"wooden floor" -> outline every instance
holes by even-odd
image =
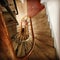
[[[49,27],[49,24],[47,18],[45,9],[43,10],[34,17],[32,19],[33,28],[34,32],[35,44],[34,48],[31,54],[28,58],[28,60],[58,60],[56,59],[57,55],[56,57],[56,51],[54,47],[54,41],[51,35],[51,31]]]

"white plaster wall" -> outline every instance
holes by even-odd
[[[59,2],[60,2],[59,0],[44,0],[46,1],[42,0],[42,4],[43,2],[46,6],[48,13],[49,20],[51,25],[53,36],[54,34],[54,43],[57,53],[60,59],[60,33],[59,29],[60,29],[59,25],[60,21],[58,20],[60,19],[59,14],[60,10],[59,12],[59,4],[60,6]]]

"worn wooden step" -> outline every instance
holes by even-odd
[[[44,52],[44,55],[48,57],[50,59],[56,59],[56,52],[55,48],[51,47],[40,42],[36,40],[36,44],[35,45],[40,49],[43,54]]]
[[[29,55],[29,60],[49,60],[47,56],[46,57],[42,51],[41,53],[41,50],[36,46],[35,46],[30,56]]]
[[[43,36],[36,36],[35,39],[37,39],[37,40],[42,42],[53,47],[54,47],[54,42],[52,38],[49,39],[47,36],[46,38]]]

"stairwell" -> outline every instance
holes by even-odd
[[[12,39],[13,46],[16,54],[16,51],[19,51],[17,52],[17,55],[19,57],[22,56],[26,54],[26,50],[27,52],[30,52],[31,47],[32,48],[32,45],[35,47],[33,49],[29,56],[27,57],[27,60],[57,60],[57,55],[56,55],[56,51],[54,47],[54,39],[52,38],[52,36],[51,36],[51,30],[50,30],[50,26],[49,26],[48,20],[47,20],[46,12],[44,8],[43,10],[35,16],[33,18],[30,19],[32,20],[33,33],[34,32],[34,42],[35,44],[33,45],[33,40],[32,37],[31,37],[32,35],[29,33],[30,34],[29,40],[27,40],[26,42],[23,41],[23,42],[21,42],[19,43],[19,40],[17,44],[14,38],[14,40]],[[19,43],[19,47],[18,47],[18,43]],[[18,50],[16,50],[18,48]],[[31,30],[31,29],[28,29]],[[30,26],[30,24],[29,25]],[[16,40],[18,40],[16,39]],[[21,43],[23,43],[21,44]],[[32,40],[31,39],[32,39]]]

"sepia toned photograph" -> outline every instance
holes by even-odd
[[[0,0],[0,60],[60,60],[60,1],[58,0]]]

